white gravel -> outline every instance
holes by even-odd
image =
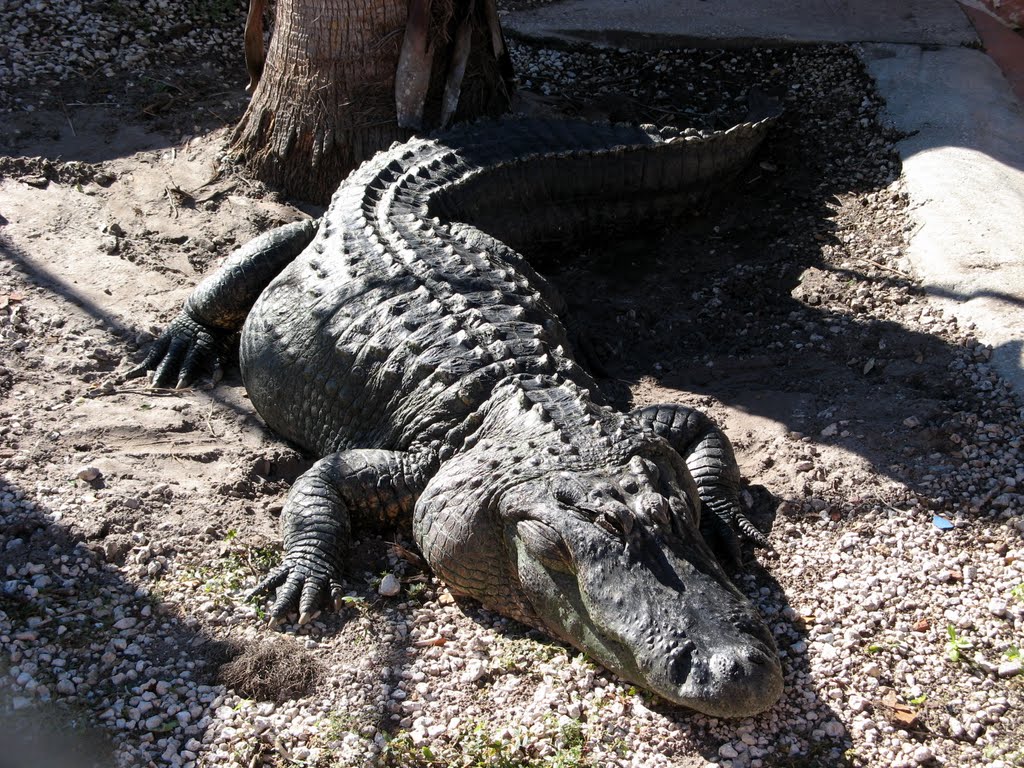
[[[232,1],[182,4],[166,0],[135,0],[113,3],[102,0],[55,2],[48,0],[0,0],[0,39],[5,47],[0,59],[0,110],[32,111],[53,100],[63,84],[96,83],[127,73],[153,78],[164,67],[190,59],[241,60],[241,33],[245,23],[240,4]],[[105,100],[117,102],[120,95],[111,92]]]

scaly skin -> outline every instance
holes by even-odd
[[[709,135],[575,122],[509,121],[471,126],[397,146],[362,165],[340,186],[324,219],[257,240],[199,288],[140,369],[154,369],[158,383],[193,380],[201,364],[219,364],[214,346],[241,323],[240,364],[251,401],[273,430],[323,459],[295,482],[283,514],[285,560],[257,589],[277,591],[272,613],[279,621],[295,611],[306,622],[334,597],[352,522],[386,524],[412,522],[414,538],[430,565],[455,593],[538,627],[586,651],[614,671],[670,700],[718,716],[745,716],[770,706],[781,692],[781,673],[770,632],[723,572],[700,530],[764,539],[742,515],[737,495],[739,475],[728,439],[701,414],[672,404],[621,414],[604,405],[590,376],[573,360],[557,295],[513,247],[664,223],[727,183],[747,162],[766,132],[768,120]],[[716,512],[716,525],[701,521],[701,507]]]

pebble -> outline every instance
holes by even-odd
[[[393,597],[397,595],[401,592],[401,584],[398,578],[393,573],[388,573],[382,578],[378,588],[379,594],[386,597]]]
[[[88,465],[80,468],[75,475],[77,478],[87,482],[91,482],[101,477],[101,472],[96,466]]]
[[[920,765],[928,764],[934,760],[934,754],[928,745],[923,745],[916,748],[913,754],[913,758],[916,763]]]
[[[997,674],[1001,677],[1013,677],[1021,673],[1022,669],[1022,663],[1019,661],[1008,661],[998,665]]]
[[[733,745],[729,743],[725,743],[719,747],[718,752],[719,756],[728,760],[734,759],[738,757],[739,753]]]

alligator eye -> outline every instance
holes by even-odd
[[[625,505],[619,504],[610,504],[597,515],[595,521],[598,527],[610,533],[620,537],[628,536],[632,531],[634,522],[633,515]]]
[[[621,535],[624,533],[618,520],[614,515],[607,513],[603,513],[597,518],[596,522],[597,526],[614,535]]]

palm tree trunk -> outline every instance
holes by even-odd
[[[252,175],[293,196],[325,203],[341,179],[358,163],[397,140],[408,138],[410,132],[396,123],[395,78],[406,25],[408,0],[277,0],[275,27],[262,71],[250,63],[250,73],[258,80],[248,109],[233,134],[231,149]],[[456,119],[503,111],[508,107],[510,72],[495,50],[493,33],[487,26],[486,1],[444,0],[431,14],[428,103],[425,108],[429,120],[437,121],[457,39],[467,20],[479,17],[464,79]],[[253,41],[246,35],[247,58]]]

